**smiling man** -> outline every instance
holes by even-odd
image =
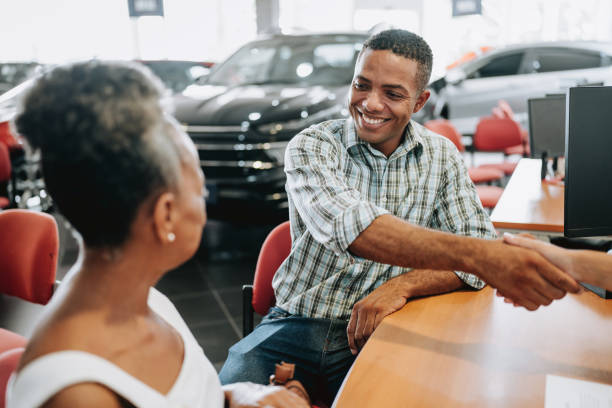
[[[494,230],[480,203],[461,157],[452,143],[411,120],[411,115],[421,109],[430,95],[426,88],[431,72],[433,53],[421,37],[403,30],[388,30],[375,35],[366,41],[356,63],[349,101],[351,119],[329,121],[310,127],[294,137],[287,148],[285,164],[291,224],[292,251],[275,275],[273,282],[277,304],[250,335],[232,347],[220,375],[223,383],[248,380],[262,383],[274,370],[274,364],[282,360],[297,364],[296,375],[312,395],[329,405],[359,350],[384,317],[402,307],[413,297],[439,294],[464,287],[483,288],[485,280],[516,303],[532,309],[563,296],[567,290],[578,291],[577,283],[536,253],[488,240],[495,237]]]

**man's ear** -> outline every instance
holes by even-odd
[[[414,113],[418,112],[425,104],[429,98],[431,93],[428,89],[426,89],[420,94],[414,107],[413,112]]]
[[[153,210],[153,223],[154,233],[157,239],[162,243],[169,243],[174,241],[176,227],[177,213],[176,195],[170,192],[165,192],[159,196],[155,202]]]

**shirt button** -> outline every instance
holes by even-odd
[[[386,196],[383,196],[381,199],[382,202],[386,202],[387,200]]]

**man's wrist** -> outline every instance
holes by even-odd
[[[486,240],[482,239],[465,237],[461,237],[461,241],[457,243],[458,250],[454,252],[459,256],[456,261],[457,265],[454,269],[470,273],[486,281],[485,276],[490,267],[487,267],[491,260],[496,258],[497,246],[495,241]]]
[[[394,285],[398,288],[398,292],[407,299],[409,299],[414,296],[415,284],[414,280],[410,274],[414,270],[410,270],[389,280],[383,285]]]

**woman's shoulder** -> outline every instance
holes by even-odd
[[[17,406],[40,406],[44,403],[44,407],[67,406],[121,406],[122,396],[133,402],[138,402],[138,406],[157,406],[164,400],[161,394],[109,361],[91,353],[73,350],[66,350],[47,354],[32,361],[9,380],[7,395],[8,407]]]

